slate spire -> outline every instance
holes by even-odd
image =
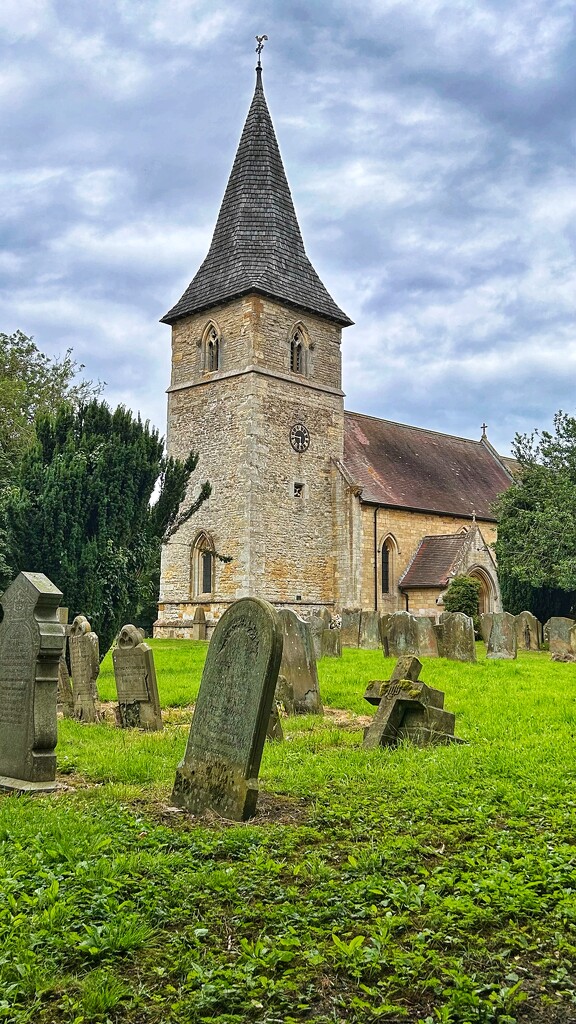
[[[208,254],[178,303],[161,320],[170,324],[182,317],[250,292],[259,292],[346,325],[353,323],[330,296],[307,257],[262,85],[262,69],[258,66],[255,92],[244,127],[224,196]]]

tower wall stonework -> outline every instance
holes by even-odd
[[[307,609],[334,604],[335,577],[333,490],[335,460],[343,456],[343,396],[340,390],[340,327],[332,322],[255,293],[179,320],[173,325],[171,385],[169,389],[167,445],[169,454],[183,459],[192,449],[200,454],[195,481],[210,480],[213,492],[198,512],[170,540],[163,550],[159,615],[154,635],[188,635],[195,607],[201,602],[213,623],[229,603],[243,596],[261,596],[274,603]],[[210,536],[218,553],[231,558],[230,562],[215,560],[213,594],[198,596],[192,586],[191,559],[195,539],[202,531]],[[213,322],[220,334],[220,368],[210,373],[203,368],[202,340],[208,323]],[[295,325],[301,325],[308,345],[306,376],[290,372],[290,337]],[[297,454],[290,445],[290,428],[298,422],[305,423],[311,438],[308,450]],[[295,494],[295,485],[303,485],[302,495]]]

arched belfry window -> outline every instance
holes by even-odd
[[[307,374],[308,370],[308,352],[311,347],[305,329],[301,323],[294,325],[290,333],[290,368],[291,372],[303,375]]]
[[[192,596],[207,596],[213,594],[214,586],[215,548],[211,537],[203,531],[197,537],[192,549],[191,572]]]
[[[389,535],[382,541],[381,548],[380,575],[381,579],[381,593],[385,596],[391,594],[394,588],[395,560],[397,545],[393,536]]]
[[[214,371],[221,368],[221,339],[220,332],[214,323],[210,322],[205,329],[203,336],[203,341],[202,345],[203,351],[203,368],[207,371]]]

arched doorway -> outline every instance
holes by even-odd
[[[478,566],[468,570],[465,574],[476,580],[480,583],[479,606],[479,614],[483,614],[489,612],[493,612],[495,605],[495,590],[491,578],[485,570]]]

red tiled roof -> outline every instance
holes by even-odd
[[[400,588],[429,587],[445,587],[448,583],[450,571],[454,565],[466,541],[466,534],[454,535],[427,536],[422,539],[411,562],[399,582]]]
[[[497,496],[510,486],[511,478],[490,448],[483,443],[346,411],[345,416],[344,467],[352,480],[362,488],[361,500],[381,505],[470,517],[475,512],[477,518],[495,521],[491,507]]]

